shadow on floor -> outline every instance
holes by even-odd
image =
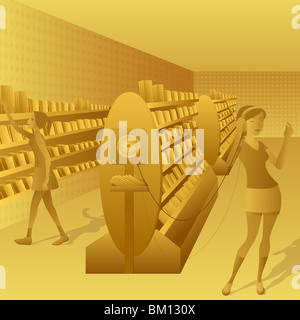
[[[85,207],[82,211],[82,216],[90,221],[89,223],[83,226],[70,230],[66,231],[70,239],[67,243],[63,244],[65,245],[69,245],[74,244],[75,241],[81,236],[85,234],[92,233],[96,233],[101,230],[100,229],[106,225],[105,221],[104,216],[96,217],[94,217],[88,214],[88,213],[90,209]],[[59,235],[55,235],[55,236],[35,242],[33,245],[50,240],[54,239],[58,239]]]
[[[266,290],[270,289],[275,286],[283,282],[287,277],[291,276],[292,272],[292,268],[296,265],[300,265],[300,238],[295,240],[291,245],[279,251],[274,253],[273,255],[284,255],[282,261],[274,267],[268,275],[263,278],[264,282],[271,280],[270,284],[266,286]],[[232,294],[245,289],[252,286],[256,286],[256,281],[254,281],[232,292]]]

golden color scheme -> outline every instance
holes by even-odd
[[[24,91],[14,92],[13,87],[9,85],[0,85],[0,113],[8,113],[0,115],[0,190],[1,216],[6,216],[8,211],[12,211],[8,219],[1,219],[0,228],[3,228],[22,219],[27,215],[25,207],[21,206],[21,213],[17,209],[21,203],[27,202],[28,196],[34,191],[42,191],[47,176],[46,172],[50,172],[47,191],[53,190],[58,187],[57,181],[67,177],[71,177],[84,171],[96,168],[99,164],[95,159],[95,154],[99,144],[95,139],[98,131],[103,127],[105,119],[109,111],[109,106],[92,104],[82,99],[75,99],[74,103],[48,101],[29,98],[28,93]],[[52,213],[54,211],[51,198],[48,191],[46,203]],[[26,130],[32,130],[36,125],[36,120],[41,127],[35,136]],[[60,201],[70,198],[65,190],[60,190]],[[51,170],[45,170],[44,158],[50,161]],[[33,208],[38,206],[40,198],[36,194]],[[30,226],[35,219],[31,218]],[[3,105],[7,106],[5,111]]]
[[[299,30],[292,29],[292,20],[296,15],[291,13],[293,7],[300,4],[297,0],[290,1],[276,0],[271,1],[251,0],[238,1],[234,0],[216,0],[212,1],[186,0],[152,0],[148,3],[138,0],[114,0],[110,1],[88,0],[83,1],[79,0],[54,0],[50,1],[30,0],[20,0],[18,1],[100,34],[194,71],[300,71],[299,56]]]
[[[239,107],[250,105],[261,106],[266,111],[267,115],[264,129],[261,134],[262,137],[282,137],[282,132],[285,127],[285,122],[288,118],[295,130],[294,137],[300,137],[300,126],[297,125],[300,118],[300,92],[298,89],[300,81],[300,72],[296,72],[296,66],[295,70],[290,72],[282,71],[283,72],[273,71],[267,72],[261,71],[257,72],[245,71],[204,72],[200,71],[194,73],[194,91],[206,95],[210,95],[211,89],[215,88],[223,92],[230,93],[238,97],[238,103]]]
[[[107,164],[100,167],[101,191],[104,212],[110,233],[87,247],[86,252],[86,273],[180,273],[217,198],[217,180],[215,174],[207,161],[203,164],[204,172],[191,176],[186,175],[186,163],[178,164],[174,161],[175,151],[179,145],[174,136],[170,143],[170,163],[162,165],[167,149],[162,139],[160,145],[160,164],[134,165]],[[197,108],[190,105],[199,100],[197,95],[190,92],[177,92],[164,89],[164,85],[154,85],[151,80],[139,81],[140,94],[142,98],[133,93],[126,93],[120,96],[113,105],[106,123],[106,128],[113,129],[118,137],[119,121],[127,121],[129,129],[143,128],[147,132],[149,138],[151,129],[171,129],[178,128],[182,134],[184,129],[192,129],[193,135],[189,138],[193,151],[199,153],[199,147],[195,143],[195,137],[197,126],[193,118],[198,112]],[[145,182],[145,186],[132,186],[133,177]],[[169,260],[161,256],[161,247],[168,251],[170,255]],[[151,142],[149,142],[149,158],[151,158]]]
[[[288,143],[293,133],[293,129],[288,122],[286,126],[283,142],[277,157],[263,142],[256,140],[263,129],[266,116],[265,110],[259,107],[253,106],[245,106],[240,109],[237,115],[237,135],[230,154],[238,152],[239,157],[245,168],[247,176],[247,180],[246,203],[245,207],[248,231],[246,239],[238,250],[234,263],[232,274],[222,291],[223,295],[227,296],[231,293],[231,289],[236,276],[256,238],[262,219],[263,229],[263,233],[259,251],[259,258],[256,290],[259,295],[263,295],[266,292],[263,284],[263,274],[270,252],[270,238],[276,221],[281,209],[281,193],[277,182],[271,176],[266,167],[268,161],[278,169],[282,169],[285,163]]]
[[[0,32],[0,41],[1,45],[0,56],[0,84],[13,84],[16,91],[26,89],[30,97],[55,101],[73,101],[74,97],[81,97],[89,100],[91,104],[100,102],[105,105],[111,105],[120,94],[129,91],[138,93],[138,80],[149,77],[156,81],[162,81],[171,88],[189,91],[193,89],[193,73],[189,70],[170,63],[116,41],[73,24],[64,21],[22,4],[14,0],[1,0],[1,4],[5,6],[7,14],[7,29]],[[97,13],[97,20],[102,21],[104,15]],[[96,1],[97,5],[104,5],[103,1]],[[80,10],[80,15],[86,15],[85,10]],[[68,1],[68,7],[75,4]],[[47,3],[49,1],[39,1]]]

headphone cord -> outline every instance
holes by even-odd
[[[219,230],[228,214],[229,210],[230,207],[233,199],[233,197],[235,193],[238,181],[240,171],[241,163],[240,161],[238,171],[236,179],[235,184],[230,201],[229,202],[227,209],[218,226],[214,233],[211,236],[203,246],[194,254],[190,257],[188,258],[190,259],[194,258],[197,255],[203,250],[207,247],[207,246],[212,240],[215,236]]]
[[[192,217],[191,217],[187,219],[181,219],[175,218],[173,217],[164,210],[160,205],[155,198],[148,185],[143,175],[139,163],[137,166],[141,175],[142,178],[150,194],[154,201],[160,209],[163,212],[170,218],[174,220],[175,221],[180,221],[182,222],[189,221],[194,219],[198,216],[205,210],[207,209],[214,199],[218,194],[218,193],[225,181],[227,177],[226,175],[225,175],[218,188],[212,197],[208,202],[201,210],[201,211]],[[234,162],[239,149],[241,143],[243,139],[243,135],[240,140],[237,148],[234,154],[234,156],[231,163],[229,167],[231,167],[232,166]]]

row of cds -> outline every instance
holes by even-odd
[[[0,199],[5,199],[24,192],[30,189],[32,185],[33,179],[32,174],[27,176],[18,178],[13,181],[10,181],[4,184],[0,185]],[[83,162],[78,164],[67,166],[56,167],[53,171],[55,175],[58,180],[64,177],[77,173],[99,166],[99,163],[96,161],[89,161]]]

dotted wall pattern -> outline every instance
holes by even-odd
[[[203,94],[209,95],[210,89],[215,89],[224,93],[236,95],[238,99],[238,107],[249,105],[261,106],[267,111],[267,117],[265,121],[265,128],[261,135],[267,137],[283,137],[286,121],[290,122],[293,126],[295,132],[294,136],[299,138],[300,134],[299,122],[300,118],[300,72],[194,72],[194,91]]]
[[[166,89],[189,92],[193,90],[193,72],[107,38],[28,7],[11,0],[1,0],[1,5],[6,7],[6,30],[0,30],[0,85],[12,85],[15,91],[27,91],[31,98],[68,102],[73,102],[75,97],[79,97],[96,104],[111,105],[120,94],[129,91],[139,93],[139,80],[150,79],[155,83],[163,83]],[[99,187],[100,176],[91,171],[62,181],[58,192],[54,192],[54,201],[57,205],[95,189]],[[13,201],[0,206],[0,229],[28,218],[32,193]]]
[[[193,72],[120,43],[49,15],[11,0],[1,0],[1,4],[5,6],[7,19],[7,30],[0,30],[0,84],[13,85],[15,91],[22,90],[29,92],[29,97],[56,101],[73,102],[76,97],[84,98],[92,103],[111,105],[120,94],[129,91],[138,93],[138,81],[146,79],[153,80],[154,83],[163,83],[166,89],[180,91],[193,91]]]

